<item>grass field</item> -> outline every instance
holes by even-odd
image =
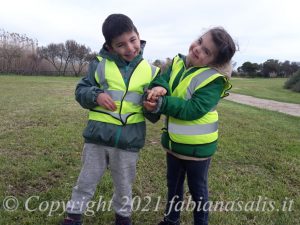
[[[283,86],[287,78],[271,78],[273,79],[267,78],[233,78],[231,81],[233,85],[232,92],[235,93],[243,94],[261,98],[274,100],[282,102],[295,103],[300,104],[300,93],[294,92],[287,89],[283,89]]]
[[[70,198],[71,190],[76,181],[80,168],[80,161],[83,142],[81,134],[87,120],[87,111],[82,109],[74,100],[74,88],[79,78],[44,77],[0,76],[0,181],[0,225],[47,225],[57,224],[63,218],[64,204]],[[216,206],[210,214],[210,225],[291,225],[300,224],[300,127],[299,118],[225,101],[219,103],[220,125],[220,139],[219,148],[212,161],[209,177],[210,199]],[[165,155],[159,144],[161,122],[154,125],[148,124],[146,144],[140,155],[134,189],[134,209],[133,219],[135,225],[155,225],[162,218],[166,196]],[[108,206],[98,205],[99,202],[108,204],[113,192],[113,185],[108,171],[97,189],[94,206],[91,204],[84,221],[86,225],[106,225],[113,224],[114,213]],[[182,213],[182,225],[192,225],[192,214],[188,207]],[[187,191],[186,200],[190,196]]]

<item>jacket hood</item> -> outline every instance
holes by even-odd
[[[140,41],[141,49],[141,50],[139,54],[130,62],[129,63],[127,62],[116,54],[109,52],[109,51],[106,46],[106,43],[103,44],[102,48],[99,53],[100,56],[104,58],[106,58],[113,61],[117,64],[117,66],[121,67],[126,66],[129,64],[135,64],[141,60],[142,58],[143,60],[143,53],[146,43],[146,41],[142,40]]]

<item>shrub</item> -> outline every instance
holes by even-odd
[[[296,92],[300,92],[300,81],[299,81],[293,85],[292,90]]]
[[[299,70],[296,72],[285,82],[284,87],[284,88],[288,89],[292,89],[291,90],[296,92],[300,92],[300,70]]]

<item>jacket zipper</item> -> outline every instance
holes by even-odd
[[[126,86],[126,90],[122,98],[120,107],[119,111],[119,115],[120,121],[121,122],[123,126],[125,126],[127,122],[127,119],[124,122],[121,116],[122,115],[121,113],[124,99],[128,91],[129,86],[131,77],[137,66],[139,65],[142,60],[142,58],[136,65],[133,69],[129,77],[128,81],[126,80],[124,80]],[[119,142],[120,136],[121,136],[122,126],[120,126],[117,131],[115,141],[115,147],[117,147]],[[125,68],[125,75],[128,71],[128,66],[129,66],[128,64]],[[127,118],[130,116],[135,114],[137,113],[131,113]]]
[[[125,122],[124,120],[123,122],[122,116],[121,118],[121,114],[123,103],[123,101],[128,91],[129,86],[131,77],[132,77],[132,75],[138,65],[141,63],[142,59],[136,64],[136,65],[133,69],[130,75],[126,86],[126,90],[122,98],[120,107],[119,112],[120,122],[121,120],[122,125],[126,125],[127,121],[128,117],[131,117],[129,116],[133,115],[137,113],[133,113],[128,116]],[[128,66],[125,67],[125,71],[126,73],[126,68],[128,68]]]

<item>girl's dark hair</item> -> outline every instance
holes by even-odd
[[[236,46],[232,38],[224,28],[220,27],[216,27],[211,29],[206,33],[210,33],[212,37],[212,39],[216,46],[218,50],[219,50],[216,58],[214,63],[217,65],[221,65],[230,61],[236,51]]]
[[[111,47],[111,43],[113,39],[121,35],[126,32],[129,32],[133,31],[137,33],[138,35],[138,32],[132,21],[128,16],[121,14],[110,14],[105,20],[102,26],[102,32],[105,39],[106,44]]]

